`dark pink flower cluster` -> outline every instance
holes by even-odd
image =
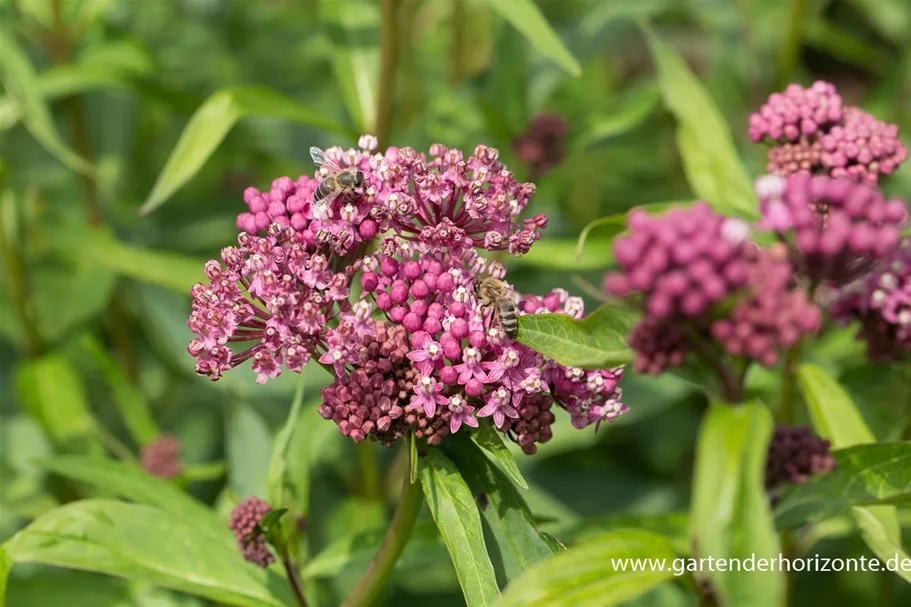
[[[811,334],[818,330],[821,320],[821,311],[808,299],[806,291],[796,284],[786,247],[777,243],[768,249],[751,249],[746,267],[748,287],[728,315],[716,321],[711,328],[712,337],[732,356],[742,356],[759,362],[767,368],[777,364],[780,352],[796,345],[804,335]]]
[[[840,284],[855,278],[875,261],[889,253],[898,244],[900,229],[907,218],[907,208],[902,200],[885,200],[880,189],[848,180],[798,174],[790,177],[766,176],[757,181],[756,188],[760,201],[763,218],[760,228],[771,229],[791,241],[795,263],[800,271],[814,281],[825,281]]]
[[[266,538],[258,527],[263,518],[273,510],[268,503],[255,497],[251,497],[236,506],[231,512],[229,520],[229,526],[233,533],[243,557],[248,561],[264,568],[276,560],[270,552],[266,542]]]
[[[162,435],[142,449],[140,457],[141,464],[144,470],[160,478],[169,479],[180,475],[183,470],[181,459],[181,445],[178,439],[169,435]]]
[[[563,117],[557,114],[546,113],[535,116],[532,120],[528,130],[513,140],[512,145],[513,151],[519,161],[530,167],[531,179],[537,179],[561,163],[565,155],[565,146],[564,141],[569,125]]]
[[[775,429],[769,446],[766,467],[765,485],[767,489],[790,483],[805,484],[810,477],[828,472],[835,467],[835,459],[829,452],[830,442],[817,436],[806,426],[796,426],[778,425]]]
[[[773,93],[759,112],[751,115],[748,133],[753,142],[765,141],[772,144],[767,169],[770,174],[786,176],[803,173],[828,175],[834,178],[844,178],[876,185],[880,177],[893,173],[908,157],[908,151],[898,138],[898,126],[880,121],[858,107],[844,106],[833,84],[817,81],[809,89],[793,83],[782,93]]]
[[[507,337],[490,311],[480,306],[473,292],[474,283],[486,274],[501,279],[506,271],[498,262],[488,263],[471,249],[456,257],[449,253],[416,253],[408,241],[384,240],[379,254],[364,260],[365,271],[361,277],[362,288],[391,325],[400,327],[407,334],[410,347],[406,357],[418,374],[405,412],[416,411],[433,421],[442,411],[449,415],[449,432],[457,432],[462,425],[477,426],[477,417],[492,417],[495,427],[511,436],[530,454],[536,450],[535,443],[549,441],[554,418],[550,410],[554,400],[568,410],[577,428],[612,420],[624,411],[617,385],[623,369],[584,372],[576,369],[567,369]],[[554,292],[542,298],[529,297],[520,301],[519,313],[544,313],[561,312],[580,317],[583,311],[581,299],[568,297],[565,292]]]
[[[757,361],[766,366],[774,365],[781,350],[794,346],[801,337],[816,330],[820,321],[820,312],[798,287],[783,244],[764,251],[749,240],[749,227],[745,222],[716,214],[703,202],[692,207],[672,210],[661,216],[650,216],[641,211],[633,211],[628,218],[628,234],[617,239],[614,245],[615,259],[622,270],[605,276],[604,287],[609,294],[621,297],[641,296],[644,315],[630,333],[629,342],[636,354],[635,369],[641,373],[658,374],[667,368],[681,365],[697,343],[702,351],[717,344],[729,355]]]
[[[858,281],[844,287],[833,307],[833,315],[844,321],[859,319],[861,326],[858,336],[867,343],[869,357],[876,362],[889,362],[911,353],[911,239],[905,239],[890,256],[884,259],[867,275]]]
[[[243,232],[238,236],[238,247],[228,247],[222,250],[222,264],[211,259],[204,268],[210,283],[199,283],[192,288],[193,310],[187,325],[198,336],[189,343],[188,350],[197,360],[196,372],[216,380],[225,371],[249,359],[261,383],[280,375],[282,367],[299,372],[317,349],[333,342],[327,323],[340,318],[340,313],[348,308],[349,283],[353,267],[341,272],[332,272],[326,255],[309,252],[305,237],[288,226],[273,224],[264,238]],[[341,326],[347,326],[345,314]],[[231,346],[243,348],[236,352]]]
[[[224,371],[251,359],[260,384],[288,369],[296,372],[313,357],[335,374],[335,381],[324,390],[320,413],[337,424],[341,433],[358,443],[368,438],[390,446],[409,431],[433,444],[466,426],[476,428],[485,416],[529,453],[551,438],[554,404],[566,408],[576,428],[613,420],[626,409],[619,399],[622,368],[594,371],[565,368],[507,337],[496,320],[496,310],[480,306],[473,288],[486,275],[504,279],[505,267],[480,257],[478,250],[507,252],[520,257],[537,241],[548,220],[542,215],[519,219],[535,189],[532,183],[519,183],[490,147],[478,146],[470,157],[435,143],[428,157],[409,148],[390,148],[383,154],[372,154],[376,139],[364,136],[358,150],[329,149],[325,153],[335,166],[361,170],[365,178],[364,186],[334,199],[329,206],[313,204],[312,196],[327,169],[324,165],[314,178],[277,179],[268,193],[249,190],[244,194],[251,211],[240,216],[238,246],[222,250],[222,262],[210,261],[206,266],[208,281],[193,287],[193,311],[188,324],[197,337],[188,345],[198,372],[217,380]],[[581,300],[558,291],[540,299],[531,297],[521,300],[521,313],[583,313]],[[352,279],[360,282],[361,295],[354,298],[349,289]]]

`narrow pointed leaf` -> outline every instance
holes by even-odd
[[[37,76],[25,52],[16,42],[12,34],[4,28],[0,28],[0,79],[7,94],[15,103],[26,127],[34,138],[48,151],[72,169],[86,175],[91,175],[93,170],[90,164],[67,147],[62,141],[55,125],[53,117],[41,93]]]
[[[624,604],[673,577],[672,568],[646,567],[634,572],[629,562],[639,559],[651,559],[655,562],[672,563],[675,554],[666,539],[656,534],[638,530],[623,530],[604,534],[573,546],[530,567],[522,576],[509,586],[495,607],[610,607]]]
[[[486,549],[480,517],[471,491],[452,462],[439,449],[431,449],[425,458],[420,472],[423,488],[429,509],[450,554],[468,607],[481,607],[493,604],[499,596],[495,573]]]
[[[267,500],[274,510],[285,505],[284,487],[286,482],[288,449],[295,429],[298,427],[304,394],[304,376],[301,372],[292,402],[288,417],[282,429],[276,437],[272,450],[269,466],[267,482]]]
[[[578,320],[563,314],[537,314],[520,316],[517,340],[564,365],[592,369],[605,368],[632,361],[632,353],[627,344],[627,335],[634,319],[631,311],[606,303],[584,319]]]
[[[707,91],[688,67],[677,51],[657,37],[649,27],[644,27],[645,33],[652,53],[665,106],[674,114],[678,122],[678,146],[686,170],[686,174],[694,193],[711,204],[718,211],[753,218],[758,217],[758,206],[751,179],[738,154],[729,128],[723,116]]]
[[[661,97],[659,88],[653,83],[634,91],[620,101],[607,114],[593,118],[584,133],[577,139],[574,145],[580,148],[591,146],[613,137],[624,134],[640,126],[654,111],[658,107]]]
[[[280,118],[347,135],[350,131],[296,101],[268,88],[248,86],[220,90],[208,98],[192,116],[171,153],[152,190],[140,210],[140,214],[148,214],[166,201],[198,172],[238,121],[247,116],[256,116]]]
[[[764,485],[765,461],[772,428],[772,420],[768,408],[756,401],[739,405],[713,404],[704,417],[697,444],[692,510],[693,557],[736,558],[777,558],[780,551],[779,541],[774,526]],[[731,570],[726,572],[704,572],[700,574],[710,581],[722,604],[743,607],[769,607],[783,604],[785,593],[784,577],[780,571],[748,572]]]
[[[505,472],[516,484],[525,489],[529,488],[527,483],[520,471],[514,457],[504,442],[500,433],[494,429],[493,425],[489,423],[481,423],[477,431],[471,434],[473,440],[481,447],[493,455]]]
[[[246,607],[289,607],[295,604],[285,581],[271,570],[264,570],[244,561],[236,547],[216,540],[178,517],[149,506],[99,499],[69,503],[42,515],[4,544],[5,553],[15,563],[37,563],[103,573],[192,594],[225,604]]]
[[[580,76],[581,68],[578,61],[569,51],[549,24],[540,10],[531,0],[512,0],[505,2],[498,0],[487,0],[495,11],[521,33],[536,50],[553,61],[565,71],[574,76]]]

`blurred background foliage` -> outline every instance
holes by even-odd
[[[0,103],[0,207],[3,271],[0,299],[0,541],[44,511],[98,490],[50,475],[32,461],[56,453],[90,453],[130,460],[161,431],[182,442],[189,492],[225,512],[236,498],[264,494],[272,437],[285,419],[297,379],[289,374],[258,387],[253,373],[241,367],[216,384],[195,376],[187,348],[190,285],[202,278],[202,263],[234,240],[245,186],[267,187],[272,178],[313,172],[308,147],[349,146],[375,126],[381,6],[368,0],[1,0],[0,52],[7,75],[31,69],[39,95],[25,111],[6,77]],[[581,67],[578,76],[545,55],[502,19],[492,0],[401,0],[397,37],[398,57],[387,143],[425,149],[434,141],[469,151],[478,143],[492,144],[520,178],[531,176],[511,147],[540,113],[556,113],[568,123],[563,162],[539,178],[533,209],[552,218],[544,240],[523,260],[510,262],[509,276],[521,292],[563,287],[588,299],[609,261],[594,232],[580,262],[575,258],[576,237],[588,222],[642,204],[691,198],[676,148],[674,119],[662,106],[648,49],[637,20],[648,19],[658,34],[681,52],[719,105],[754,176],[763,169],[762,148],[746,144],[747,114],[789,81],[831,80],[846,99],[911,133],[911,4],[905,0],[538,0],[537,5]],[[630,413],[598,433],[573,430],[563,417],[539,455],[518,460],[533,489],[526,496],[543,529],[568,542],[597,530],[635,523],[685,541],[695,437],[706,402],[686,381],[673,376],[645,380],[628,373],[624,386]],[[330,557],[311,561],[311,580],[329,605],[353,583],[376,547],[389,510],[365,490],[355,448],[314,412],[327,373],[313,366],[305,371],[304,414],[289,451],[291,473],[300,477],[310,553]],[[911,393],[906,366],[868,367],[849,329],[836,333],[813,353],[818,362],[840,374],[879,439],[897,439],[911,420]],[[198,599],[93,574],[17,565],[10,580],[9,605],[141,606],[202,605]],[[452,567],[432,524],[419,528],[399,567],[388,605],[463,604]],[[911,591],[895,577],[868,573],[797,574],[794,604],[908,605]],[[197,172],[191,170],[165,204],[144,215],[138,209],[159,204],[155,183],[186,126],[202,103],[221,117],[207,124]],[[800,540],[807,551],[835,557],[869,554],[845,517],[819,526]],[[698,600],[684,587],[665,583],[635,605],[692,605]],[[885,186],[890,193],[911,195],[911,162]],[[750,385],[758,392],[775,389],[775,372],[756,373]],[[391,453],[376,447],[384,476],[392,461]]]

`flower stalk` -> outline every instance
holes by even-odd
[[[409,539],[424,501],[423,489],[420,483],[411,483],[407,469],[402,479],[402,492],[394,515],[382,544],[372,560],[351,592],[342,603],[342,607],[368,607],[375,604],[375,600],[387,582],[397,561]],[[403,449],[409,449],[406,444]]]

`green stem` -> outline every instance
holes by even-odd
[[[372,443],[369,441],[363,441],[357,445],[357,449],[361,473],[362,489],[364,496],[370,499],[380,500],[382,497],[382,492],[379,467],[376,458]]]
[[[399,27],[398,16],[400,0],[381,0],[380,68],[377,113],[375,134],[379,143],[379,149],[388,146],[391,126],[393,101],[395,86],[396,69],[398,58]]]
[[[411,483],[408,474],[403,474],[401,496],[391,523],[381,546],[353,589],[343,602],[341,607],[369,607],[375,604],[376,599],[387,581],[412,532],[424,500],[421,483]]]
[[[808,9],[807,0],[792,0],[786,40],[779,59],[777,82],[777,89],[783,89],[790,80],[793,74],[804,38]]]
[[[296,568],[292,562],[289,556],[286,555],[282,560],[288,579],[300,607],[308,607],[303,588],[303,583]]]

